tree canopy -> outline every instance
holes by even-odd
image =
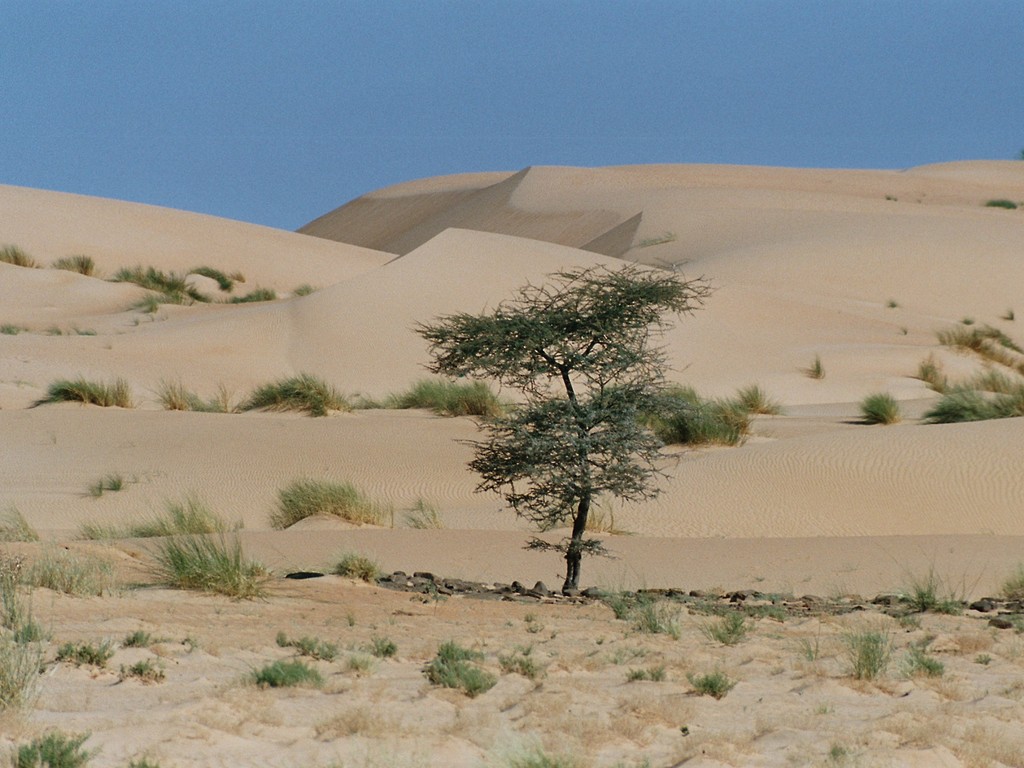
[[[629,265],[616,270],[600,267],[561,271],[550,275],[548,284],[521,287],[513,298],[486,315],[453,314],[417,328],[428,342],[433,360],[430,371],[451,376],[484,376],[521,390],[526,404],[484,425],[489,438],[475,443],[475,456],[469,466],[483,478],[477,489],[501,492],[517,513],[543,531],[572,522],[572,535],[556,546],[536,538],[529,545],[563,551],[567,565],[564,589],[578,588],[581,554],[600,550],[600,542],[584,538],[591,503],[604,493],[629,502],[651,498],[659,491],[654,482],[660,442],[642,423],[641,415],[655,407],[664,386],[665,356],[652,340],[668,327],[667,315],[687,314],[702,306],[711,289],[703,279],[685,280],[675,273]]]

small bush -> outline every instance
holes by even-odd
[[[1024,564],[1019,564],[1016,569],[1003,583],[1001,590],[1001,594],[1006,598],[1010,600],[1024,600]]]
[[[499,667],[504,674],[518,674],[531,680],[536,680],[544,676],[545,672],[544,666],[538,663],[532,654],[532,645],[524,648],[517,648],[511,654],[498,656]]]
[[[108,491],[113,492],[121,491],[124,487],[125,483],[124,477],[118,473],[112,473],[104,476],[91,485],[88,490],[90,496],[97,498],[101,497],[103,493]]]
[[[658,413],[648,416],[646,420],[658,437],[667,444],[701,445],[706,444],[737,445],[750,433],[750,413],[738,401],[720,400],[706,400],[689,387],[675,387],[668,391],[659,406]]]
[[[410,528],[417,529],[442,529],[444,526],[440,518],[436,507],[422,499],[418,499],[411,509],[405,512],[404,517],[405,525]]]
[[[114,584],[113,568],[110,562],[97,556],[83,553],[76,553],[69,550],[56,547],[46,547],[39,558],[25,572],[24,581],[32,586],[46,588],[74,596],[98,596],[112,588]]]
[[[704,635],[709,639],[728,646],[736,645],[746,637],[749,631],[745,616],[737,611],[730,611],[719,618],[716,622],[706,624],[701,628]]]
[[[644,681],[661,682],[666,679],[666,672],[664,664],[643,669],[633,669],[628,671],[627,676],[627,681],[631,682],[636,681]]]
[[[39,643],[22,643],[10,635],[2,635],[0,639],[0,712],[27,708],[34,702],[38,693],[38,685],[43,662],[43,650]]]
[[[332,661],[338,656],[338,646],[322,641],[317,638],[305,637],[295,640],[288,639],[284,632],[279,632],[276,639],[277,645],[281,647],[292,647],[302,656],[308,657],[317,660]]]
[[[85,642],[79,643],[66,643],[58,649],[56,657],[57,661],[67,661],[77,666],[88,665],[99,667],[105,667],[107,662],[114,655],[114,649],[109,641],[105,640],[97,645]]]
[[[347,411],[352,409],[347,399],[335,389],[322,380],[310,374],[303,373],[297,376],[285,378],[258,388],[238,408],[243,411],[255,410],[292,411],[306,412],[315,417],[326,416],[329,410]]]
[[[759,385],[753,384],[739,390],[734,398],[736,402],[749,413],[765,415],[780,415],[783,411],[782,406],[776,401],[766,395]]]
[[[964,323],[938,332],[936,336],[942,345],[974,352],[995,362],[1011,365],[1015,362],[1014,358],[1006,354],[1006,350],[1024,354],[1024,350],[1002,331],[989,325],[974,326],[973,321]]]
[[[62,379],[51,383],[47,390],[47,396],[34,404],[38,405],[59,402],[78,402],[108,407],[134,408],[129,383],[120,378],[109,384],[98,382],[93,382],[80,378],[73,380]]]
[[[315,291],[314,287],[308,284],[303,284],[296,287],[292,292],[294,296],[300,297],[309,295]]]
[[[420,408],[432,410],[440,415],[453,416],[477,416],[485,418],[492,418],[502,415],[506,410],[498,398],[484,382],[459,382],[443,379],[426,379],[418,381],[407,393],[390,397],[386,403],[387,407],[401,409]]]
[[[368,650],[373,656],[380,658],[393,658],[397,653],[397,644],[388,638],[379,636],[373,636],[371,640]]]
[[[172,587],[222,594],[239,599],[249,599],[264,596],[270,573],[262,564],[245,558],[242,552],[240,541],[235,537],[228,541],[224,534],[216,536],[187,536],[170,538],[162,542],[155,554],[159,575]]]
[[[60,258],[52,263],[52,267],[56,269],[74,272],[87,276],[93,276],[95,273],[95,262],[91,257],[83,255],[76,255]]]
[[[941,594],[942,587],[941,580],[931,567],[926,575],[921,577],[911,576],[904,592],[912,609],[917,612],[929,612],[953,615],[962,613],[964,601],[949,593]]]
[[[28,523],[16,507],[12,506],[0,514],[0,542],[30,542],[39,540],[38,534]]]
[[[719,699],[723,698],[735,685],[735,681],[730,680],[723,672],[718,670],[702,675],[688,674],[687,677],[695,692],[700,695],[707,695]]]
[[[380,570],[378,564],[365,556],[354,553],[345,553],[339,560],[333,570],[333,574],[358,579],[369,583],[376,581],[380,575]]]
[[[253,673],[252,682],[261,687],[269,687],[276,688],[301,686],[318,687],[323,684],[323,678],[318,671],[299,660],[290,660],[286,661],[277,661],[267,665]]]
[[[189,286],[185,277],[173,273],[165,273],[152,267],[144,268],[139,266],[132,268],[121,268],[110,280],[114,282],[129,282],[155,292],[155,296],[149,298],[159,303],[178,304],[187,304],[206,301],[205,297],[193,287]]]
[[[0,326],[0,335],[17,335],[22,332],[28,330],[24,327],[12,324],[4,324]]]
[[[866,680],[872,680],[883,674],[889,663],[892,651],[892,639],[888,634],[878,631],[862,631],[848,634],[844,637],[850,668],[850,673],[855,679]]]
[[[79,768],[86,765],[94,754],[81,747],[90,735],[86,733],[75,736],[68,736],[58,732],[50,732],[25,745],[20,746],[13,758],[13,768]]]
[[[820,380],[825,377],[825,369],[819,355],[816,355],[810,366],[804,369],[804,373],[810,378]]]
[[[140,629],[126,635],[121,644],[127,648],[144,648],[149,646],[154,641],[149,633]]]
[[[483,659],[483,654],[460,647],[452,641],[440,645],[436,657],[424,668],[424,673],[431,683],[445,687],[461,690],[471,698],[486,692],[498,682],[495,676],[468,662]]]
[[[230,303],[237,304],[261,302],[272,301],[278,298],[276,292],[272,289],[256,289],[242,296],[238,296],[230,298]]]
[[[914,645],[909,648],[903,663],[904,673],[909,677],[919,676],[934,677],[940,677],[944,674],[945,668],[942,662],[927,654],[924,648],[918,645]]]
[[[924,420],[928,423],[937,424],[965,422],[1014,417],[1024,415],[1024,389],[1012,394],[987,397],[975,390],[959,387],[950,390],[928,411],[924,415]]]
[[[902,418],[899,402],[888,393],[875,393],[865,397],[861,402],[860,407],[863,421],[868,424],[878,424],[889,425],[899,422]]]
[[[366,524],[384,525],[390,516],[390,508],[368,500],[353,484],[307,479],[301,479],[278,491],[278,507],[270,516],[271,527],[284,530],[299,521],[314,515],[332,515],[358,525]]]
[[[120,669],[119,678],[122,682],[128,679],[136,679],[145,684],[164,682],[166,676],[164,670],[150,659],[145,659],[128,666],[122,665]]]
[[[141,538],[222,533],[228,530],[227,524],[197,497],[189,495],[181,502],[167,502],[166,513],[149,521],[138,522],[128,527],[127,536]]]
[[[165,410],[188,411],[211,413],[230,413],[235,411],[231,404],[231,394],[223,385],[219,386],[217,394],[208,400],[204,400],[195,393],[189,390],[180,382],[161,382],[156,393]]]
[[[1018,204],[1016,202],[1006,199],[990,199],[985,203],[985,207],[996,207],[1010,210],[1014,210],[1018,208]]]
[[[197,274],[212,279],[216,281],[220,290],[224,292],[231,292],[235,284],[234,280],[221,271],[211,267],[203,266],[190,269],[190,274]]]
[[[635,629],[640,632],[650,634],[666,634],[675,639],[679,639],[681,633],[678,621],[679,611],[672,608],[666,603],[643,601],[636,605],[630,613],[629,617]]]
[[[0,248],[0,262],[7,263],[16,266],[32,268],[38,267],[37,262],[23,250],[17,246],[13,245],[6,245]]]

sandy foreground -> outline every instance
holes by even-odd
[[[784,406],[783,416],[759,417],[742,447],[666,451],[661,496],[645,505],[604,507],[619,535],[605,535],[614,558],[584,561],[583,583],[609,589],[671,588],[825,596],[898,592],[931,573],[944,593],[970,599],[994,594],[1024,558],[1024,433],[1018,419],[938,426],[919,423],[937,396],[915,374],[929,354],[955,379],[984,371],[981,360],[939,345],[935,332],[968,322],[998,328],[1018,342],[1024,213],[983,205],[990,199],[1024,200],[1024,162],[967,162],[893,171],[834,171],[704,166],[540,168],[422,180],[368,194],[292,233],[143,205],[0,186],[0,243],[21,247],[44,268],[0,267],[0,427],[0,511],[18,510],[43,543],[6,545],[5,557],[65,552],[108,560],[119,577],[102,596],[76,597],[36,588],[29,599],[50,637],[36,705],[0,719],[0,752],[51,729],[89,734],[94,766],[120,766],[145,758],[160,765],[506,766],[534,750],[576,758],[579,765],[1024,765],[1022,641],[1016,631],[991,628],[983,614],[895,619],[878,612],[751,619],[747,639],[726,647],[703,631],[717,620],[679,605],[665,605],[679,636],[642,632],[601,603],[577,605],[423,598],[332,576],[297,583],[279,577],[297,569],[328,571],[343,551],[364,553],[389,571],[423,571],[480,582],[561,584],[558,556],[523,550],[529,530],[495,495],[479,494],[467,468],[477,425],[420,411],[363,410],[320,418],[278,413],[220,414],[164,411],[156,394],[167,381],[238,403],[256,386],[299,371],[318,374],[348,394],[381,398],[423,377],[427,349],[412,327],[446,313],[484,310],[558,268],[633,261],[709,278],[717,289],[703,310],[680,320],[664,339],[676,380],[718,397],[755,382]],[[83,526],[125,527],[191,496],[240,526],[244,551],[276,573],[264,600],[240,601],[161,588],[152,568],[152,540],[81,541]],[[301,476],[351,482],[395,511],[393,526],[359,528],[320,518],[277,532],[268,524],[280,489]],[[276,301],[232,305],[211,280],[191,278],[215,303],[140,309],[146,290],[103,278],[136,264],[182,273],[203,265],[244,276],[234,295],[273,288]],[[335,643],[339,657],[314,663],[326,680],[320,688],[260,689],[245,680],[254,669],[296,653],[274,642],[279,631]],[[498,684],[476,698],[431,685],[421,670],[447,639],[481,651]],[[128,380],[136,407],[33,406],[54,379]],[[878,630],[895,644],[888,670],[874,682],[852,678],[845,637]],[[889,428],[859,424],[859,401],[872,392],[889,392],[903,403],[905,421]],[[103,669],[55,661],[60,644],[107,640],[117,649]],[[690,678],[718,669],[737,683],[722,699],[698,695]],[[437,508],[443,529],[410,529],[404,515],[420,499]],[[120,679],[119,669],[149,659],[166,674],[159,684]],[[96,260],[95,278],[50,268],[53,261],[78,253]],[[943,662],[943,675],[928,678],[907,666],[916,648]],[[501,668],[519,649],[546,671],[533,679]],[[89,488],[109,473],[124,476],[124,489],[93,496]],[[141,628],[158,640],[146,648],[122,648],[125,635]],[[376,637],[396,643],[395,658],[374,658],[366,650]],[[630,672],[662,668],[664,681],[627,681]],[[818,380],[805,373],[816,357],[827,373]]]

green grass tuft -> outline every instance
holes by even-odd
[[[90,496],[97,498],[101,497],[106,491],[115,492],[120,491],[124,488],[125,480],[123,476],[119,473],[111,473],[104,476],[91,485],[88,490]]]
[[[206,302],[205,297],[193,287],[189,286],[185,277],[174,273],[165,273],[152,267],[145,268],[138,266],[133,268],[121,268],[110,280],[114,282],[129,282],[155,292],[156,296],[152,297],[157,303],[178,304],[190,304],[194,302]]]
[[[38,534],[28,523],[16,507],[10,506],[4,512],[0,513],[0,542],[30,542],[39,540]]]
[[[990,199],[985,203],[985,207],[993,207],[1014,210],[1018,208],[1018,204],[1015,202],[1008,199]]]
[[[292,292],[294,296],[300,297],[309,295],[317,290],[312,286],[308,284],[303,284],[296,287]]]
[[[783,411],[782,407],[778,402],[771,398],[755,383],[739,390],[734,398],[736,402],[749,413],[764,415],[781,415]]]
[[[140,629],[129,633],[122,641],[122,645],[127,648],[145,648],[152,644],[153,639],[150,633]]]
[[[145,684],[156,683],[162,682],[166,676],[164,670],[150,659],[145,659],[128,666],[122,665],[120,669],[119,678],[122,682],[128,679],[136,679]]]
[[[711,696],[717,699],[721,699],[737,684],[719,670],[701,675],[688,674],[687,678],[697,694]]]
[[[91,257],[84,255],[75,255],[58,259],[52,263],[52,267],[56,269],[74,272],[87,276],[94,276],[96,271],[95,262]]]
[[[28,330],[24,327],[13,324],[4,324],[0,326],[0,335],[17,335],[22,332]]]
[[[453,640],[440,645],[435,657],[424,669],[424,674],[432,684],[463,691],[468,697],[473,698],[485,692],[494,686],[497,681],[496,676],[469,662],[482,660],[483,654],[459,646]]]
[[[263,302],[276,300],[278,298],[276,292],[272,289],[262,289],[256,289],[242,296],[238,296],[230,298],[230,303],[237,304]]]
[[[323,683],[322,675],[316,670],[300,660],[275,661],[274,662],[254,671],[251,678],[253,683],[261,687],[269,687],[276,688],[301,686],[312,687],[320,687]]]
[[[850,667],[850,673],[855,679],[864,680],[873,680],[883,674],[889,663],[892,651],[892,639],[889,634],[879,631],[862,631],[848,634],[843,638]]]
[[[57,661],[67,661],[77,666],[88,665],[99,667],[105,667],[107,662],[114,655],[114,648],[109,641],[105,640],[96,645],[86,642],[76,643],[66,643],[58,649],[56,657]]]
[[[942,424],[1008,418],[1024,415],[1024,387],[1011,394],[1005,394],[988,397],[972,389],[958,387],[950,390],[928,411],[924,415],[924,421],[933,424]]]
[[[0,248],[0,262],[22,267],[33,268],[38,268],[37,262],[23,250],[19,247],[14,245],[5,245]]]
[[[99,596],[113,588],[115,581],[113,567],[109,560],[87,553],[80,553],[54,546],[48,546],[26,571],[23,578],[25,583],[35,587],[40,587],[75,596]]]
[[[888,393],[874,393],[867,396],[861,401],[860,406],[863,421],[868,424],[880,424],[887,425],[898,423],[902,417],[899,402]]]
[[[336,575],[359,579],[366,582],[375,582],[381,574],[378,564],[366,556],[355,553],[345,553],[340,558],[332,572]]]
[[[310,374],[302,373],[297,376],[284,378],[272,383],[266,384],[254,390],[248,399],[239,406],[241,411],[256,410],[295,411],[305,412],[313,416],[326,416],[329,410],[346,411],[351,410],[351,406],[347,399],[331,385]]]
[[[212,279],[216,281],[220,290],[224,292],[232,292],[236,281],[221,271],[211,267],[203,266],[190,269],[190,274],[197,274]]]
[[[949,381],[943,371],[940,363],[935,359],[934,355],[929,355],[926,359],[919,363],[917,377],[919,379],[927,384],[929,388],[941,394],[946,392],[949,388]]]
[[[816,355],[810,366],[804,369],[805,375],[813,379],[820,380],[825,378],[825,370],[820,355]]]
[[[736,611],[730,611],[722,616],[715,622],[706,624],[701,628],[704,635],[709,639],[728,646],[733,646],[745,639],[750,629],[743,614]]]
[[[93,382],[80,378],[73,380],[62,379],[54,382],[48,387],[46,397],[38,401],[34,405],[62,402],[78,402],[106,407],[134,408],[130,387],[126,380],[120,378],[109,384],[98,382]]]
[[[403,519],[406,526],[415,529],[443,529],[444,525],[439,516],[437,508],[433,505],[421,498],[417,500],[411,508],[405,512]]]
[[[271,514],[270,525],[278,529],[285,529],[305,518],[316,515],[332,515],[357,525],[367,524],[382,525],[387,523],[391,515],[390,508],[369,500],[351,483],[338,483],[320,480],[300,479],[278,491],[278,508]]]
[[[445,416],[477,416],[485,418],[492,418],[502,415],[506,410],[498,398],[484,382],[461,382],[443,379],[424,379],[415,383],[410,390],[403,394],[390,396],[385,403],[385,407],[400,409],[423,408]]]
[[[663,682],[666,678],[666,670],[664,665],[659,665],[646,668],[632,669],[627,672],[627,682],[642,681]]]
[[[717,444],[722,445],[739,445],[750,432],[750,412],[739,400],[706,400],[690,387],[673,387],[665,394],[658,414],[649,416],[647,422],[659,439],[668,444],[701,445]]]
[[[12,759],[13,768],[80,768],[86,765],[93,755],[91,751],[83,750],[82,746],[89,736],[87,733],[74,736],[68,736],[56,731],[52,731],[18,748]]]
[[[244,556],[237,536],[228,539],[223,533],[215,536],[188,536],[167,538],[157,547],[155,555],[159,576],[172,587],[221,594],[238,599],[248,599],[262,597],[266,592],[266,586],[271,574],[263,565]]]
[[[188,389],[180,382],[170,382],[162,381],[159,386],[156,393],[165,410],[206,412],[204,413],[232,413],[236,411],[231,404],[231,394],[223,385],[219,385],[217,394],[208,400],[204,400]]]

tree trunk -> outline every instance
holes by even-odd
[[[582,550],[581,546],[586,527],[591,499],[587,492],[581,499],[574,519],[571,537],[565,556],[567,564],[566,577],[562,588],[563,592],[569,589],[578,589]]]

